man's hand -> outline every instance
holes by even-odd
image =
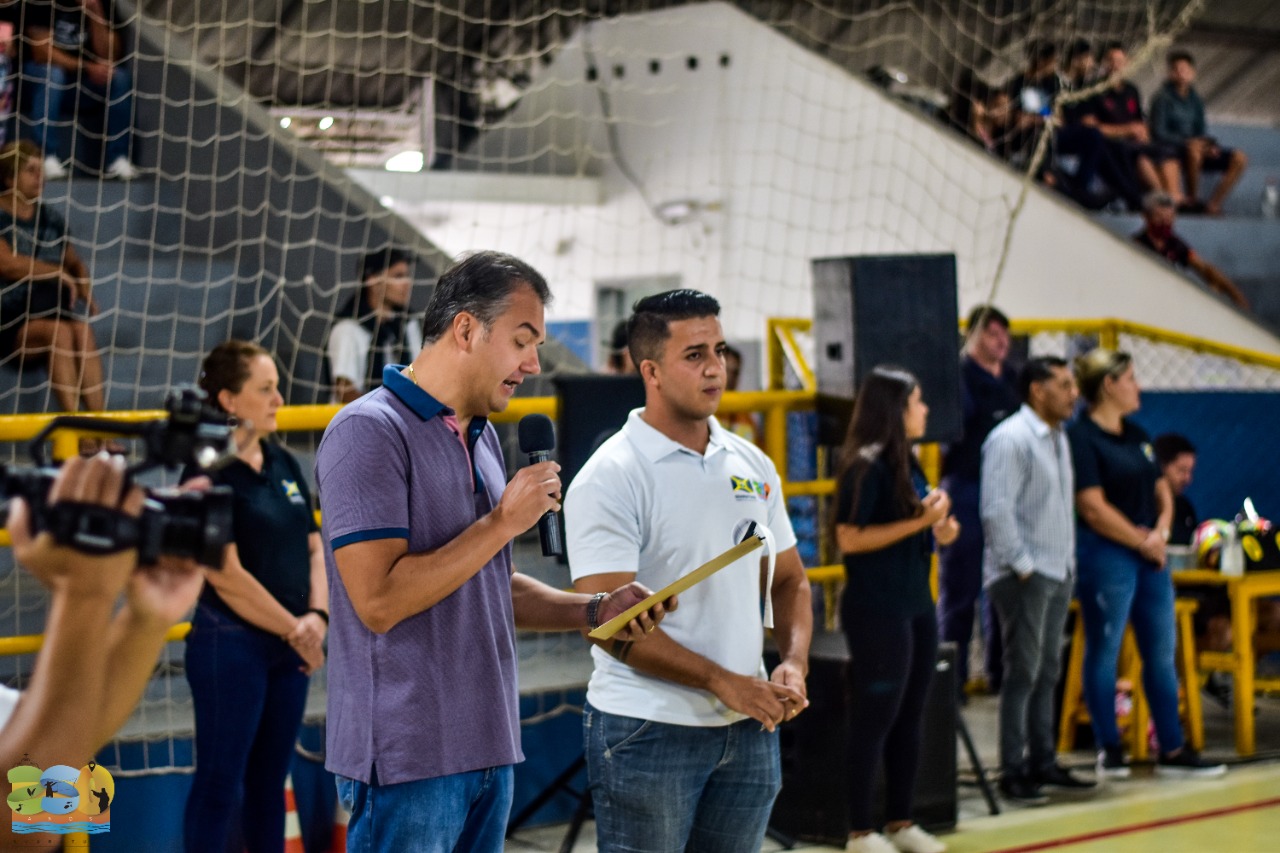
[[[952,544],[959,537],[961,526],[953,515],[949,515],[941,521],[934,524],[932,529],[935,540],[938,545],[945,546]]]
[[[123,590],[137,564],[137,550],[130,549],[107,555],[92,555],[56,543],[48,530],[32,536],[30,525],[30,509],[22,499],[15,497],[10,506],[8,525],[15,560],[51,591],[104,596],[114,601]],[[56,477],[48,495],[49,507],[64,501],[97,504],[137,517],[141,514],[144,498],[142,490],[134,485],[121,500],[125,468],[123,457],[102,452],[90,458],[74,457],[65,462]]]
[[[112,67],[109,63],[98,61],[85,61],[81,66],[85,80],[99,87],[105,88],[109,86],[112,74]]]
[[[203,586],[204,575],[195,560],[162,557],[156,565],[139,567],[131,576],[126,587],[126,606],[133,617],[143,622],[167,629],[181,620],[193,607]]]
[[[498,506],[494,511],[504,524],[509,525],[514,537],[532,528],[545,513],[559,511],[561,483],[558,474],[560,467],[557,463],[549,461],[531,465],[519,470],[507,485]]]
[[[806,702],[805,696],[793,686],[730,673],[726,673],[709,687],[713,693],[729,708],[759,721],[765,730],[773,732],[778,724],[789,718],[791,709],[803,707]]]
[[[631,582],[610,592],[600,603],[597,613],[597,623],[602,625],[651,595],[652,591],[639,582]],[[673,596],[653,606],[633,619],[612,638],[616,641],[625,642],[641,640],[649,633],[653,632],[668,612],[676,610],[678,606],[678,598]]]
[[[793,719],[809,706],[805,674],[801,667],[791,661],[783,661],[771,673],[770,682],[793,689],[801,695],[802,701],[798,703],[789,698],[784,700],[785,712],[784,722]]]

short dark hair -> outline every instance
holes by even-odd
[[[1187,50],[1179,49],[1170,52],[1167,57],[1166,64],[1170,68],[1178,62],[1185,61],[1194,68],[1196,65],[1193,55]]]
[[[1065,63],[1068,65],[1077,58],[1084,55],[1090,55],[1092,51],[1091,43],[1087,39],[1081,38],[1077,38],[1070,43],[1065,54]]]
[[[1196,454],[1196,448],[1188,438],[1178,433],[1166,433],[1158,436],[1152,442],[1157,464],[1162,468],[1171,463],[1178,457],[1184,454]]]
[[[387,246],[367,253],[362,257],[358,271],[360,281],[362,285],[370,278],[384,273],[398,263],[412,264],[413,258],[409,253],[395,247]]]
[[[423,341],[433,343],[442,336],[459,313],[466,312],[475,316],[487,331],[508,306],[513,292],[522,285],[531,287],[544,306],[551,301],[551,293],[543,276],[529,264],[508,254],[487,250],[464,256],[440,276],[423,315]]]
[[[1020,371],[1017,380],[1018,391],[1023,402],[1029,402],[1031,386],[1036,383],[1042,382],[1052,378],[1055,370],[1069,367],[1068,363],[1062,358],[1055,356],[1038,356],[1029,359]]]
[[[1033,39],[1028,44],[1026,48],[1026,56],[1028,61],[1036,63],[1043,62],[1056,57],[1058,53],[1058,47],[1052,40],[1046,39]]]
[[[628,322],[627,333],[628,348],[633,361],[638,367],[644,359],[655,360],[660,357],[663,345],[670,336],[670,322],[719,315],[721,305],[714,297],[694,289],[676,289],[644,298],[634,304],[632,315]]]
[[[1127,51],[1123,43],[1117,40],[1112,40],[1103,43],[1099,49],[1098,58],[1100,60],[1113,50],[1118,50],[1127,54]]]
[[[1007,330],[1010,325],[1009,318],[995,306],[986,304],[979,304],[970,311],[966,323],[966,332],[971,333],[984,329],[993,322],[998,323]],[[978,328],[981,323],[981,329]]]

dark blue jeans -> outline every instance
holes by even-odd
[[[30,139],[48,156],[66,157],[71,152],[65,132],[75,127],[75,118],[66,116],[66,107],[77,100],[75,95],[78,89],[88,102],[105,106],[106,136],[103,145],[104,162],[109,165],[119,157],[128,157],[132,122],[132,77],[127,65],[115,65],[107,88],[78,79],[78,75],[51,64],[29,62],[24,64],[21,84],[23,91],[23,136]]]
[[[1078,535],[1078,570],[1077,593],[1081,606],[1086,639],[1083,675],[1085,697],[1097,745],[1118,747],[1120,740],[1115,711],[1117,663],[1126,624],[1132,625],[1142,662],[1143,684],[1162,752],[1171,752],[1183,747],[1184,737],[1178,713],[1178,687],[1175,659],[1174,589],[1170,572],[1143,559],[1136,551],[1106,539],[1081,525]]]
[[[782,784],[778,733],[762,731],[760,723],[750,718],[727,726],[707,727],[672,725],[606,713],[587,704],[584,710],[584,739],[597,825],[599,853],[741,853],[760,849],[774,801]]]
[[[418,853],[502,853],[514,788],[514,769],[509,765],[389,785],[378,785],[375,778],[371,784],[341,776],[335,777],[339,800],[350,815],[347,839],[347,853],[382,853],[386,851],[414,851]]]
[[[225,853],[234,839],[242,832],[244,849],[252,853],[279,853],[283,850],[285,819],[284,786],[305,706],[309,678],[299,670],[303,660],[282,640],[246,625],[202,603],[196,610],[186,648],[186,674],[192,690],[196,729],[196,770],[185,810],[184,841],[186,853]]]
[[[1002,676],[1002,639],[996,611],[982,591],[982,566],[984,545],[979,502],[979,486],[977,482],[948,477],[939,486],[951,496],[953,514],[960,525],[960,535],[952,545],[938,548],[938,591],[937,614],[939,635],[943,641],[955,643],[957,648],[957,677],[962,690],[969,677],[969,646],[978,605],[982,606],[983,635],[986,641],[985,654],[985,667],[992,689],[999,689]]]

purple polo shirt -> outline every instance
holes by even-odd
[[[326,769],[368,783],[375,771],[378,784],[394,784],[521,762],[515,635],[510,579],[512,566],[509,544],[455,592],[427,610],[403,620],[383,635],[372,632],[357,616],[336,568],[333,551],[356,542],[389,538],[407,539],[411,554],[442,547],[497,505],[505,486],[505,466],[495,430],[482,418],[470,422],[467,439],[471,456],[444,419],[453,413],[402,375],[399,366],[385,367],[382,387],[345,406],[327,427],[316,454],[316,475],[323,517],[322,531],[330,593]]]

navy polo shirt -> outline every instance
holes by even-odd
[[[981,446],[995,426],[1019,409],[1021,404],[1013,372],[1002,365],[1001,376],[996,377],[966,354],[961,365],[963,417],[963,436],[948,447],[941,468],[941,476],[977,483],[981,472]]]
[[[309,534],[318,530],[315,523],[311,493],[297,461],[287,450],[271,441],[262,441],[263,465],[260,473],[238,458],[211,474],[189,467],[183,474],[183,481],[206,473],[215,485],[229,486],[233,494],[233,519],[234,541],[242,564],[290,613],[301,616],[310,605],[310,567]],[[236,615],[210,585],[205,585],[201,598],[203,603]]]
[[[1122,432],[1118,435],[1103,430],[1087,413],[1083,413],[1068,429],[1077,493],[1092,487],[1101,487],[1106,499],[1135,525],[1150,528],[1155,526],[1158,516],[1155,494],[1156,481],[1160,475],[1148,434],[1138,425],[1126,419],[1122,421]]]

